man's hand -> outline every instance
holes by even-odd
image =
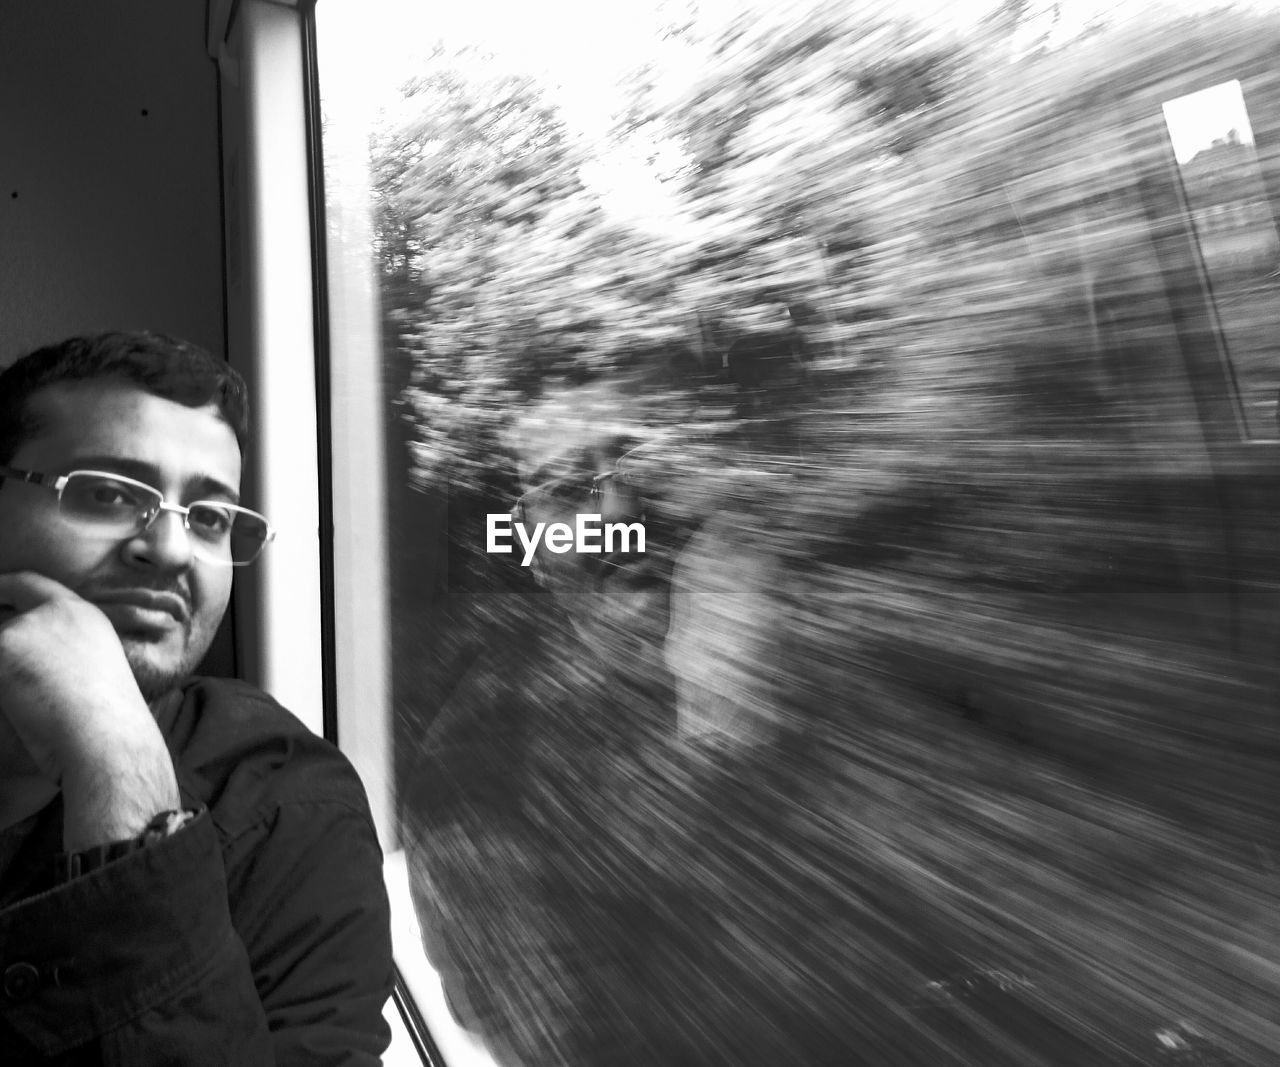
[[[56,581],[32,572],[0,573],[0,710],[28,751],[40,773],[62,788],[64,804],[64,848],[70,852],[138,835],[157,812],[181,806],[171,761],[158,727],[137,686],[111,621],[96,607]]]

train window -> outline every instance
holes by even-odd
[[[1083,18],[1081,5],[996,3],[968,19],[955,4],[709,3],[425,5],[412,0],[317,0],[314,10],[323,206],[339,739],[371,786],[389,854],[398,957],[431,1058],[457,1064],[1080,1063],[1275,1062],[1277,986],[1275,652],[1280,646],[1280,557],[1275,550],[1276,247],[1270,218],[1280,21],[1250,9],[1188,19],[1143,5]],[[1229,103],[1191,91],[1238,78]]]
[[[413,735],[405,726],[430,713],[409,663],[428,666],[433,656],[412,612],[414,603],[432,601],[431,569],[438,561],[429,508],[425,522],[410,480],[401,365],[387,320],[394,299],[385,291],[398,250],[387,242],[386,187],[370,164],[369,135],[386,124],[382,109],[395,107],[402,85],[419,69],[401,52],[404,39],[431,40],[431,26],[421,20],[433,10],[412,3],[346,4],[328,1],[314,7],[314,55],[321,71],[319,121],[323,159],[325,282],[326,332],[330,357],[332,481],[338,521],[334,523],[337,737],[366,782],[385,849],[401,1013],[416,1046],[417,1056],[399,1043],[391,1048],[397,1063],[482,1067],[493,1062],[478,1037],[456,1024],[438,974],[422,950],[429,927],[420,921],[411,901],[402,830],[396,808],[397,785]],[[396,25],[405,36],[394,40],[383,30]]]
[[[1247,433],[1251,438],[1274,439],[1280,435],[1276,399],[1280,391],[1280,367],[1275,356],[1275,338],[1280,327],[1280,241],[1240,83],[1236,79],[1165,102],[1163,109],[1218,317],[1226,354],[1231,362]]]

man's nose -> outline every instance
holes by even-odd
[[[185,525],[185,517],[178,511],[161,508],[150,523],[128,542],[127,551],[131,560],[142,565],[172,568],[189,566],[193,557],[190,535]]]
[[[602,481],[599,499],[599,508],[603,522],[618,521],[624,519],[636,519],[640,509],[637,494],[629,487],[613,478]]]

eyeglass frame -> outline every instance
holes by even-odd
[[[660,434],[651,439],[638,443],[616,458],[613,470],[601,472],[592,476],[590,494],[594,497],[600,495],[602,482],[616,478],[621,480],[622,484],[634,490],[637,488],[622,466],[633,454],[666,438],[668,434]],[[579,476],[575,472],[551,478],[522,492],[514,502],[509,512],[516,521],[524,522],[525,498],[556,484]],[[645,517],[643,513],[640,517],[642,522]]]
[[[525,522],[525,499],[559,483],[571,481],[580,475],[574,474],[564,474],[548,480],[526,490],[517,498],[510,509],[510,513],[517,522]],[[616,470],[602,472],[592,476],[589,496],[596,497],[600,495],[603,483],[618,478],[622,479],[623,484],[629,484],[624,471]]]
[[[235,503],[217,500],[197,500],[186,506],[167,502],[159,490],[139,480],[113,472],[89,469],[76,469],[60,475],[31,471],[0,464],[0,484],[7,478],[23,483],[40,486],[55,492],[61,509],[63,493],[68,482],[76,475],[90,475],[110,479],[143,489],[157,497],[158,501],[153,510],[143,516],[141,525],[127,534],[120,534],[122,540],[138,536],[151,528],[164,511],[182,515],[184,530],[190,535],[193,554],[205,562],[218,566],[240,567],[250,565],[257,561],[265,547],[274,540],[277,532],[265,515]],[[214,558],[200,551],[201,538],[190,529],[190,512],[201,505],[227,510],[256,517],[261,520],[266,529],[266,536],[262,539],[254,556],[247,560],[239,561]]]

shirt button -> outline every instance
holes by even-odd
[[[21,1002],[29,1000],[38,990],[40,983],[39,973],[36,967],[29,963],[23,962],[9,965],[4,971],[2,982],[4,994],[10,1001]]]

